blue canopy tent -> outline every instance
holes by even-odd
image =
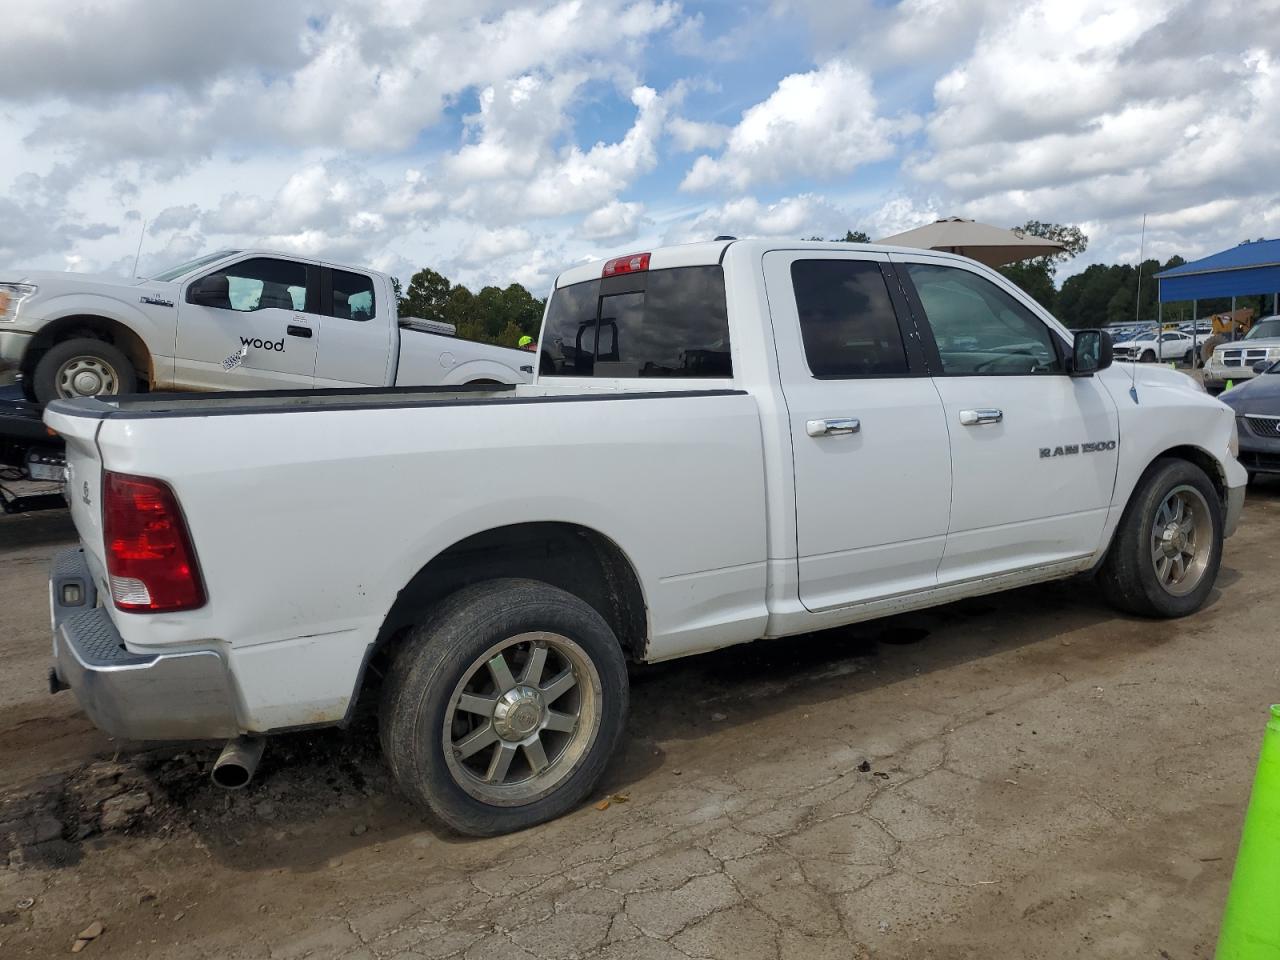
[[[1280,239],[1267,240],[1245,241],[1237,246],[1156,274],[1160,319],[1163,320],[1163,302],[1193,301],[1192,318],[1197,319],[1196,301],[1202,299],[1231,297],[1234,312],[1236,296],[1272,294],[1274,312],[1280,313],[1280,249]]]

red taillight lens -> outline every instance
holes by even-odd
[[[603,267],[602,276],[607,277],[622,274],[648,271],[650,262],[650,253],[646,252],[615,258],[607,261]]]
[[[103,517],[107,569],[113,601],[118,609],[129,612],[165,612],[195,609],[204,605],[206,599],[198,566],[186,524],[171,488],[162,480],[108,472],[103,475]]]

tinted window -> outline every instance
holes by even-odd
[[[223,301],[206,304],[219,308],[247,312],[272,308],[303,311],[307,300],[307,270],[305,264],[268,258],[253,258],[223,269],[212,275],[215,284],[225,278],[225,294]]]
[[[723,277],[719,265],[658,270],[625,281],[644,288],[614,294],[597,279],[555,290],[549,306],[540,365],[541,375],[616,377],[731,377],[730,345]]]
[[[332,309],[332,316],[359,321],[366,321],[373,317],[375,310],[374,287],[372,278],[365,275],[335,269],[331,271],[333,304]]]
[[[945,374],[1026,374],[1059,371],[1061,365],[1047,326],[1029,310],[1004,290],[984,278],[963,269],[921,264],[906,264],[905,268],[915,286],[936,341]]]
[[[908,371],[905,349],[890,296],[879,265],[875,262],[843,260],[800,260],[793,263],[791,273],[806,358],[813,374],[818,377],[851,377],[885,375],[905,375]]]

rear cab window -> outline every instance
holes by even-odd
[[[548,308],[539,363],[540,377],[651,378],[731,378],[732,368],[723,270],[719,265],[679,267],[632,273],[581,282],[555,290]]]

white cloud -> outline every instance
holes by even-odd
[[[457,254],[456,262],[466,267],[476,267],[510,255],[528,250],[535,243],[535,239],[529,231],[520,227],[504,227],[494,229],[477,231]]]
[[[672,117],[667,124],[667,132],[671,135],[676,149],[682,152],[689,152],[706,149],[716,149],[724,145],[728,138],[732,128],[726,125],[717,123],[692,121],[679,117]]]
[[[742,238],[753,237],[802,239],[809,236],[843,236],[849,222],[848,215],[822,197],[810,193],[784,198],[774,203],[762,203],[754,197],[742,197],[708,209],[695,217],[675,225],[664,238],[666,242],[684,242],[711,239],[721,234]]]
[[[634,237],[641,225],[649,222],[644,217],[644,205],[637,202],[624,202],[615,200],[592,212],[584,219],[580,233],[587,239],[602,241],[618,241]]]
[[[182,230],[192,225],[198,218],[200,214],[199,207],[195,204],[186,204],[184,205],[167,207],[154,217],[149,225],[149,230],[153,233],[175,230]]]
[[[799,176],[828,179],[893,155],[897,139],[918,126],[918,119],[908,114],[894,120],[880,115],[867,73],[841,60],[832,60],[813,72],[786,76],[771,96],[748,109],[730,133],[725,150],[717,159],[705,154],[697,159],[681,185],[684,190],[700,190],[722,186],[742,190],[754,184],[776,182]]]

